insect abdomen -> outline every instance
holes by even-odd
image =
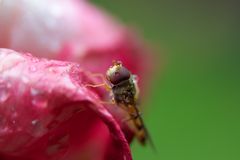
[[[136,135],[137,138],[139,142],[143,145],[145,145],[147,136],[145,130],[143,122],[141,119],[141,117],[139,117],[135,119],[134,122],[135,125],[137,130]]]

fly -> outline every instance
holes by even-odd
[[[139,142],[143,145],[145,145],[147,140],[149,141],[151,146],[155,148],[148,132],[145,126],[142,118],[138,108],[139,92],[136,76],[131,73],[126,67],[124,67],[120,61],[115,61],[114,63],[113,61],[113,66],[109,67],[109,68],[106,73],[106,78],[107,82],[99,85],[86,85],[88,86],[95,87],[104,86],[109,90],[111,91],[111,94],[113,98],[113,103],[115,104],[124,110],[128,113],[129,117],[126,121],[132,121],[132,123],[134,127],[134,133]],[[104,78],[101,74],[100,76],[104,79]]]

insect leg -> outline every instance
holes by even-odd
[[[93,77],[98,77],[104,82],[106,82],[106,79],[102,73],[95,73],[87,72],[87,74]]]
[[[113,98],[111,101],[100,101],[101,104],[111,105],[115,105],[116,104]]]
[[[91,87],[95,88],[103,86],[105,87],[106,84],[104,83],[100,83],[102,84],[85,84],[85,87]]]
[[[87,72],[88,75],[89,73],[89,75],[94,77],[98,77],[102,79],[103,83],[97,84],[86,84],[85,87],[94,87],[92,88],[102,87],[102,86],[108,91],[112,90],[111,89],[111,85],[110,87],[106,81],[105,76],[104,78],[103,74],[99,73],[95,73]]]

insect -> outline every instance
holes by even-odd
[[[139,92],[136,75],[134,75],[125,67],[124,67],[120,61],[114,61],[112,66],[107,70],[105,83],[98,85],[87,85],[93,87],[105,86],[111,93],[113,99],[112,100],[114,104],[121,108],[128,113],[129,117],[126,121],[132,121],[132,123],[134,127],[134,133],[139,142],[143,145],[145,145],[147,140],[149,141],[151,146],[155,148],[150,137],[148,132],[145,126],[142,118],[138,108]],[[103,78],[104,78],[103,75],[99,75]]]

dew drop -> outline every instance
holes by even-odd
[[[0,102],[3,103],[4,102],[10,97],[10,93],[9,88],[10,86],[5,85],[7,86],[0,85]]]
[[[46,96],[40,91],[36,89],[32,88],[31,87],[32,102],[33,105],[40,108],[46,108],[48,104],[48,100]]]
[[[35,107],[36,106],[40,108],[46,108],[48,103],[47,99],[43,98],[38,96],[39,97],[35,97],[32,101],[32,103]]]
[[[36,126],[34,125],[38,125],[36,124],[40,122],[36,119],[34,120],[32,120],[31,124],[32,122],[32,125]]]
[[[6,101],[9,97],[10,96],[9,92],[5,89],[1,90],[3,89],[0,89],[0,102],[2,102],[2,103]]]

